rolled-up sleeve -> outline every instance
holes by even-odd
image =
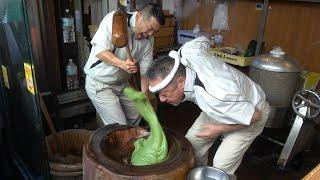
[[[152,37],[150,37],[148,41],[149,41],[151,42],[146,44],[148,44],[146,47],[142,57],[139,63],[140,68],[140,72],[141,76],[145,75],[147,71],[147,70],[151,64],[153,59],[153,50],[154,38]]]
[[[114,45],[113,47],[111,39],[112,33],[112,25],[113,13],[108,13],[110,14],[106,15],[100,24],[98,29],[93,38],[91,42],[92,45],[95,50],[96,55],[100,53],[105,50],[112,50],[114,49]]]

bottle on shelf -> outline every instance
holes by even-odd
[[[63,17],[62,18],[62,24],[63,38],[63,42],[66,43],[74,43],[75,41],[75,30],[74,21],[74,17],[70,14],[69,9],[65,9],[65,13]]]
[[[69,59],[69,61],[66,67],[67,83],[67,89],[69,90],[78,89],[79,87],[79,82],[78,77],[77,66],[73,61],[72,59]]]
[[[214,43],[215,47],[222,47],[223,41],[223,37],[221,31],[222,30],[218,30],[218,33],[214,35]]]
[[[214,37],[212,34],[210,37],[210,46],[213,47],[214,47],[215,42]]]

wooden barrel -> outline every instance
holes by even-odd
[[[49,161],[50,173],[52,180],[83,180],[83,164],[82,162],[67,163],[67,164],[56,160],[54,154],[56,154],[57,150],[53,143],[53,137],[54,136],[50,135],[46,137],[47,151]],[[81,162],[81,160],[83,147],[87,142],[92,132],[87,130],[81,129],[71,129],[58,132],[58,136],[59,136],[62,147],[64,151],[63,153],[73,153],[78,155]]]
[[[169,150],[167,160],[161,163],[152,165],[142,166],[134,166],[130,164],[130,158],[134,149],[132,137],[134,137],[136,127],[132,127],[112,124],[102,127],[94,132],[87,143],[84,147],[83,154],[84,172],[83,176],[85,180],[112,180],[116,179],[123,180],[130,180],[137,179],[141,180],[151,179],[182,180],[186,179],[187,173],[194,165],[194,152],[191,143],[181,134],[169,129],[164,129],[167,138]]]

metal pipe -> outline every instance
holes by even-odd
[[[264,2],[262,12],[260,16],[258,35],[257,42],[256,50],[255,54],[256,56],[259,55],[263,40],[265,27],[268,11],[269,2],[268,0],[264,0]]]
[[[283,145],[285,144],[279,141],[269,137],[262,134],[261,133],[260,137],[268,140],[272,142],[281,146],[285,146]]]

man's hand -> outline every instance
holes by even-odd
[[[138,67],[137,62],[135,59],[133,61],[128,59],[125,61],[123,61],[120,67],[122,69],[126,71],[127,72],[132,74],[137,72],[138,71]]]
[[[132,60],[128,59],[125,61],[121,59],[120,59],[113,54],[110,50],[105,50],[101,52],[96,56],[96,57],[101,60],[113,66],[115,66],[124,70],[129,73],[136,73],[138,70],[138,65],[136,60],[134,58],[132,62]]]
[[[202,128],[201,132],[199,132],[196,136],[200,138],[207,139],[213,139],[217,137],[221,134],[222,134],[223,130],[221,125],[214,124],[210,123],[206,123],[202,125]]]

